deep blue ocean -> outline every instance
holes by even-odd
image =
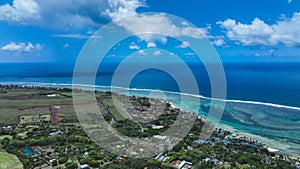
[[[287,62],[259,62],[245,63],[241,62],[235,63],[231,62],[229,63],[223,63],[227,87],[227,99],[224,113],[222,114],[221,126],[236,133],[254,138],[264,143],[273,148],[279,149],[280,153],[300,157],[300,62],[295,63]],[[0,63],[0,83],[17,83],[24,82],[30,84],[39,83],[43,86],[49,84],[71,84],[74,66],[74,64],[60,63]],[[157,69],[147,69],[138,73],[131,81],[129,88],[135,89],[151,89],[175,92],[180,92],[177,81],[167,73]],[[197,82],[201,96],[211,97],[211,86],[209,77],[203,64],[199,63],[187,63]],[[102,86],[111,86],[112,77],[118,64],[109,62],[100,65],[95,81],[95,85]],[[163,67],[168,67],[175,74],[184,79],[187,75],[174,63],[164,63]],[[203,100],[201,108],[196,110],[201,115],[207,115],[206,111],[209,107],[207,98]],[[130,77],[131,74],[125,70],[118,74],[123,78]],[[81,76],[91,76],[89,67],[87,67]],[[195,107],[193,103],[186,102],[187,109]],[[120,80],[117,87],[128,87]],[[178,97],[171,93],[169,93],[175,103]],[[146,90],[141,90],[141,92],[135,91],[135,94],[143,94]],[[183,93],[196,94],[191,90]],[[137,63],[129,66],[133,67],[143,63]]]
[[[223,64],[225,72],[227,85],[227,99],[236,100],[243,100],[265,102],[300,107],[300,62],[295,63],[285,62],[244,63],[238,62],[240,63],[225,63]],[[72,79],[74,64],[58,63],[0,63],[0,82],[33,82],[56,83],[72,83]],[[158,89],[166,91],[172,91],[179,92],[179,88],[175,80],[169,75],[162,71],[154,69],[149,69],[138,74],[132,81],[130,86],[131,88],[152,89]],[[200,94],[205,96],[210,97],[211,91],[209,79],[206,71],[202,64],[189,64],[190,68],[194,74],[198,83]],[[112,63],[108,63],[99,68],[99,70],[95,84],[97,85],[110,86],[112,77],[117,64]],[[186,76],[176,69],[176,65],[169,63],[168,67],[174,67],[174,72],[182,76]],[[127,76],[125,71],[123,76]]]

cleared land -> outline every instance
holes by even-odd
[[[0,126],[3,126],[21,124],[35,122],[33,119],[40,116],[45,115],[49,115],[49,106],[60,106],[59,113],[59,117],[63,119],[62,123],[63,122],[78,122],[78,120],[74,108],[72,95],[72,91],[67,89],[63,89],[59,90],[39,88],[4,87],[0,88]],[[116,121],[120,121],[128,119],[128,115],[124,109],[123,111],[123,105],[119,102],[114,103],[110,95],[106,93],[97,93],[96,95],[99,100],[104,104],[108,105],[107,109],[100,107],[101,112],[105,114],[109,111],[112,115]],[[79,102],[81,103],[83,108],[87,104],[87,100],[83,100]],[[120,109],[119,112],[116,108],[117,105]],[[44,121],[49,120],[48,116]]]
[[[0,168],[3,169],[22,169],[23,167],[22,163],[19,160],[15,155],[9,154],[1,150],[0,151]]]
[[[47,89],[13,88],[5,87],[7,88],[0,88],[0,125],[4,126],[5,125],[13,125],[24,122],[24,123],[30,121],[32,117],[35,117],[41,115],[49,115],[49,106],[56,105],[62,106],[61,108],[59,116],[63,118],[66,122],[71,121],[77,121],[77,120],[73,106],[73,101],[71,95],[71,91],[63,91],[57,90]],[[55,94],[58,96],[50,96]]]

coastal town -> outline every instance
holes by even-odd
[[[1,90],[0,95],[1,99],[8,102],[5,104],[1,104],[0,135],[1,150],[8,154],[16,156],[20,164],[20,168],[31,169],[65,168],[70,169],[107,168],[139,168],[143,169],[158,168],[192,169],[203,168],[300,168],[299,158],[284,156],[279,154],[266,145],[252,139],[240,136],[220,128],[216,128],[212,127],[205,130],[211,130],[212,135],[207,139],[201,139],[200,134],[206,121],[202,117],[198,116],[188,134],[178,143],[171,149],[156,155],[151,158],[133,158],[125,156],[116,155],[104,149],[93,141],[85,132],[81,123],[76,119],[76,115],[71,107],[72,103],[72,94],[70,89],[60,89],[13,86],[1,86]],[[118,112],[112,100],[112,94],[122,99],[124,96],[109,92],[96,92],[99,109],[102,110],[104,118],[110,125],[111,129],[126,136],[142,138],[154,137],[168,143],[168,137],[161,135],[165,130],[171,127],[178,115],[184,112],[175,106],[163,100],[158,99],[134,96],[130,96],[131,105],[121,105],[125,112]],[[26,105],[15,104],[13,107],[7,103],[17,103],[17,101],[27,99]],[[126,147],[126,145],[120,145],[115,148],[120,148],[124,147],[130,151],[130,147]],[[130,111],[129,115],[126,115],[126,111]],[[6,168],[11,164],[6,164]]]

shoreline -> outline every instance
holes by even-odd
[[[291,154],[282,152],[283,150],[273,148],[278,146],[278,143],[284,145],[286,145],[284,143],[280,143],[279,141],[265,137],[243,131],[236,129],[232,126],[224,124],[219,123],[215,125],[212,125],[216,128],[220,128],[228,131],[234,134],[245,137],[260,142],[264,145],[265,145],[269,152],[277,154],[275,155],[277,156],[282,155],[286,156],[290,158],[299,158],[298,156],[292,155]],[[25,82],[12,83],[6,82],[8,83],[1,83],[0,81],[0,85],[15,85],[21,87],[38,87],[47,89],[52,88],[60,89],[64,88],[68,89],[72,89],[75,85],[70,84],[66,84],[40,83],[23,83]],[[168,102],[172,105],[171,106],[175,107],[184,111],[188,111],[183,108],[183,107],[179,106],[172,102],[170,102],[164,99],[164,100]],[[198,113],[198,117],[201,117],[201,120],[208,123],[213,124],[203,115]],[[99,86],[98,87],[109,88],[113,88],[115,87],[104,86]],[[101,92],[107,92],[104,90],[94,90]],[[78,85],[81,86],[90,87],[92,86],[86,85]],[[124,91],[124,88],[118,87],[115,88],[119,89],[123,89]],[[118,94],[123,94],[125,93],[120,93],[113,91],[114,92]],[[127,89],[130,90],[139,90],[137,89]],[[173,92],[172,93],[180,94],[181,93]],[[151,90],[149,89],[144,89],[149,91]],[[87,89],[81,89],[84,90],[89,90]],[[295,109],[296,107],[298,111],[298,109],[296,106]],[[70,87],[65,87],[68,86]],[[82,88],[77,88],[80,89]],[[204,98],[206,97],[201,97]]]
[[[174,94],[187,96],[205,99],[212,100],[221,101],[231,103],[236,103],[253,104],[267,106],[279,108],[283,108],[295,110],[299,110],[300,112],[300,107],[286,105],[273,103],[257,101],[245,100],[235,100],[229,99],[211,98],[206,96],[191,94],[187,93],[183,93],[171,91],[164,91],[157,89],[147,89],[131,88],[127,88],[115,86],[111,86],[91,85],[78,84],[60,83],[54,83],[34,82],[0,82],[0,85],[8,85],[27,86],[31,86],[51,88],[52,86],[56,86],[57,88],[67,88],[71,89],[74,86],[89,88],[105,88],[109,90],[113,89],[118,90],[122,90],[146,92],[164,92],[168,94]],[[59,86],[61,86],[61,87],[57,87]]]

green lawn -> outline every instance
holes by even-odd
[[[23,167],[22,163],[19,160],[16,156],[12,155],[0,150],[0,169],[22,169]]]

